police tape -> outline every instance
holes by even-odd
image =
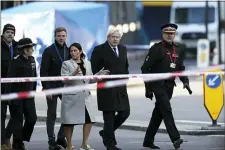
[[[96,87],[96,84],[93,84],[79,85],[67,87],[57,88],[45,90],[41,91],[46,95],[55,95],[63,93],[73,94],[80,91],[86,90],[99,89],[106,88],[115,87],[123,85],[126,85],[128,81],[128,79],[121,79],[123,80],[118,80],[103,82],[98,83]],[[30,91],[28,92],[22,92],[6,94],[1,95],[1,101],[7,101],[17,99],[22,99],[34,97],[36,95],[36,91]],[[137,82],[134,82],[130,84],[134,85],[132,84],[137,84]]]
[[[76,92],[78,92],[84,90],[99,89],[116,87],[125,85],[128,83],[129,79],[128,78],[126,79],[122,79],[110,81],[103,82],[99,82],[97,85],[93,84],[79,85],[68,87],[57,88],[45,90],[41,91],[46,95],[55,95],[63,93]],[[148,82],[166,79],[171,78],[178,76],[199,76],[203,75],[218,74],[216,75],[223,74],[224,76],[225,72],[200,72],[184,71],[184,72],[164,73],[163,75],[159,76],[152,76],[150,79],[148,75],[144,77],[142,81],[148,81]],[[1,95],[1,99],[2,101],[18,99],[22,99],[34,97],[36,93],[36,91],[27,91],[29,92],[24,92],[12,93]],[[140,80],[137,81],[139,82],[131,82],[130,85],[131,86],[133,87],[139,83],[140,83]],[[135,76],[134,80],[142,77],[139,77]]]
[[[46,81],[60,81],[77,80],[96,79],[111,79],[136,78],[148,78],[165,76],[173,74],[175,76],[198,76],[205,72],[205,70],[220,68],[224,68],[225,65],[219,65],[217,66],[209,67],[205,69],[201,69],[200,71],[184,71],[181,73],[182,72],[167,73],[163,73],[145,74],[129,74],[111,75],[96,75],[78,76],[65,76],[47,77],[32,77],[14,78],[1,78],[1,83],[5,83],[22,82],[27,82]],[[208,74],[214,74],[216,73],[208,72]],[[224,74],[222,73],[224,72],[220,73],[218,74]]]

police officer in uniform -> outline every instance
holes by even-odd
[[[12,146],[13,150],[26,150],[25,146],[23,142],[24,141],[25,141],[29,142],[37,119],[37,117],[34,98],[32,97],[33,98],[18,99],[10,101],[9,108],[11,116],[13,127],[13,142]],[[36,66],[34,57],[32,56],[34,43],[28,38],[24,38],[18,41],[18,51],[20,54],[19,56],[14,58],[10,63],[8,73],[8,77],[14,77],[12,78],[21,77],[36,77],[37,75],[36,70]],[[23,82],[19,83],[8,83],[6,86],[6,90],[8,93],[21,92],[36,90],[36,82]],[[25,118],[25,122],[23,126],[23,123],[23,115]]]
[[[153,100],[153,93],[156,99],[155,107],[153,111],[152,115],[143,143],[143,147],[148,147],[152,149],[157,149],[161,148],[154,144],[154,138],[159,127],[163,119],[165,124],[165,125],[171,140],[175,149],[179,148],[183,141],[180,137],[179,131],[177,130],[173,116],[170,101],[172,97],[173,93],[173,89],[175,85],[175,77],[173,77],[168,79],[150,82],[145,82],[145,86],[146,90],[145,94],[146,98],[151,98],[149,99]],[[166,24],[161,27],[163,39],[161,42],[155,44],[151,47],[141,68],[143,74],[152,73],[165,73],[185,70],[185,65],[184,67],[183,60],[184,54],[177,44],[174,43],[175,34],[178,27],[176,24]],[[188,77],[179,77],[183,83],[184,87],[190,90]]]

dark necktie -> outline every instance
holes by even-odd
[[[12,61],[13,58],[13,47],[11,46],[9,46],[10,52],[10,57]]]
[[[114,48],[113,46],[113,50],[116,56],[117,58],[118,56],[116,50],[115,46]]]

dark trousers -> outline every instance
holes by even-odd
[[[17,100],[13,101],[9,106],[13,127],[13,146],[14,148],[23,144],[23,141],[25,141],[29,142],[34,129],[34,126],[37,120],[36,108],[35,107],[35,102],[33,98],[28,98],[30,99]],[[25,119],[24,126],[23,124],[23,115]]]
[[[5,127],[6,115],[7,113],[8,101],[1,101],[1,144],[6,144],[5,141],[6,139],[10,139],[11,138],[13,126],[12,127],[13,123],[12,125],[12,121],[11,117],[8,123],[7,127]]]
[[[118,111],[116,115],[115,113],[117,112],[113,111],[103,111],[104,127],[104,131],[103,142],[106,147],[107,147],[115,146],[117,144],[114,131],[122,125],[129,116],[130,114],[130,110],[125,110],[127,111]]]
[[[47,97],[47,121],[46,119],[47,132],[49,140],[55,140],[55,136],[54,129],[57,113],[57,98],[60,98],[61,100],[61,95],[54,95],[53,94],[52,99],[48,99]],[[58,134],[58,139],[63,140],[65,139],[63,124],[61,124]]]
[[[172,112],[172,110],[170,102],[171,96],[172,98],[174,84],[169,84],[162,87],[154,89],[153,90],[156,100],[155,107],[152,113],[152,116],[148,127],[146,133],[144,140],[144,145],[149,145],[149,144],[154,142],[154,138],[157,132],[162,121],[163,119],[170,138],[172,142],[180,138],[180,135],[176,127]]]

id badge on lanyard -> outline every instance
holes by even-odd
[[[63,55],[64,59],[62,59],[62,58],[57,47],[55,43],[54,44],[55,48],[58,55],[62,63],[65,59],[65,57],[66,53],[65,55],[66,51],[65,46],[64,47],[64,57]]]
[[[170,68],[176,68],[176,64],[174,63],[170,63]]]
[[[172,47],[174,55],[175,56],[173,60],[173,56],[172,58],[171,54],[167,48],[166,47],[163,41],[163,45],[165,49],[166,49],[168,53],[167,53],[170,59],[171,63],[170,64],[170,68],[171,68],[175,69],[176,67],[176,63],[175,65],[176,61],[176,51],[173,45],[173,47]]]

